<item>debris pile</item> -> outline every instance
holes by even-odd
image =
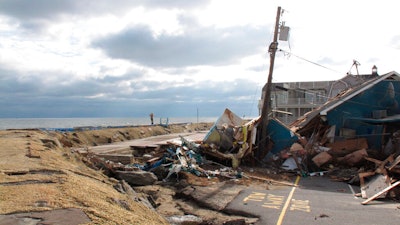
[[[137,147],[131,146],[134,152],[130,159],[131,163],[116,163],[101,157],[101,155],[88,155],[91,165],[104,170],[108,175],[125,180],[131,185],[136,186],[153,184],[158,181],[167,182],[174,182],[173,177],[179,182],[180,174],[187,173],[200,177],[211,178],[237,179],[245,177],[251,179],[262,179],[244,174],[240,166],[244,164],[253,167],[258,166],[271,168],[277,173],[294,173],[304,177],[329,175],[332,179],[360,185],[361,189],[360,196],[366,199],[365,204],[379,197],[386,197],[385,193],[390,193],[389,197],[396,198],[400,197],[396,188],[400,173],[400,131],[396,132],[388,139],[382,151],[371,148],[369,138],[356,136],[354,131],[350,129],[341,129],[341,136],[336,135],[337,126],[324,123],[313,123],[307,126],[307,131],[290,129],[275,119],[270,119],[268,126],[268,144],[266,150],[257,149],[257,128],[260,118],[246,121],[226,109],[202,140],[190,140],[183,137],[157,146]]]
[[[394,91],[400,89],[400,77],[395,71],[384,75],[375,77],[359,85],[344,90],[329,100],[323,105],[305,114],[290,125],[290,129],[300,137],[298,141],[307,153],[299,158],[300,165],[307,169],[306,174],[314,175],[327,173],[333,179],[360,185],[362,197],[367,199],[364,205],[378,197],[390,197],[396,199],[400,198],[397,187],[400,176],[399,170],[400,152],[400,133],[399,129],[400,119],[400,96]]]
[[[101,155],[92,154],[88,154],[87,158],[91,166],[102,170],[108,175],[124,180],[129,184],[133,186],[149,185],[153,184],[157,181],[167,182],[172,181],[172,176],[179,182],[179,173],[190,173],[197,176],[209,178],[216,177],[221,177],[231,179],[241,178],[241,174],[240,170],[236,170],[222,164],[205,159],[201,144],[188,140],[181,136],[180,141],[172,142],[168,142],[168,145],[159,147],[150,154],[137,155],[134,163],[124,164],[102,158]]]
[[[230,160],[232,168],[237,169],[243,159],[248,158],[254,159],[254,151],[253,147],[256,141],[256,126],[259,121],[259,118],[246,122],[229,110],[227,108],[221,117],[217,121],[205,138],[202,145],[203,153],[220,160]],[[254,161],[251,162],[254,166]]]
[[[217,177],[232,179],[241,178],[243,174],[239,167],[243,160],[251,161],[254,165],[254,147],[256,136],[256,125],[259,120],[259,118],[250,121],[246,121],[237,116],[228,109],[226,109],[223,114],[204,137],[203,140],[189,140],[182,136],[180,138],[169,141],[165,144],[141,146],[131,146],[133,152],[132,156],[119,157],[102,154],[88,154],[87,158],[90,165],[99,169],[103,169],[107,175],[126,180],[131,185],[148,185],[153,184],[157,181],[169,182],[173,176],[178,180],[180,172],[190,173],[200,177],[204,177],[208,178]],[[128,161],[132,163],[125,163]]]
[[[293,149],[297,149],[291,158],[296,159],[296,164],[289,169],[299,170],[305,176],[311,176],[327,174],[334,180],[347,182],[351,184],[359,184],[361,189],[360,197],[367,199],[361,204],[366,204],[375,199],[389,197],[397,200],[400,196],[397,190],[393,190],[400,182],[400,155],[399,148],[392,145],[397,141],[397,132],[393,134],[382,151],[369,148],[368,139],[360,137],[348,138],[335,138],[334,132],[335,126],[325,127],[314,133],[305,142],[306,138],[301,138],[303,145],[297,143],[293,145],[289,152],[293,153]],[[390,193],[387,197],[386,193]]]

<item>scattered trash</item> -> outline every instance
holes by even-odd
[[[91,157],[92,164],[117,178],[126,179],[130,185],[148,185],[157,181],[170,182],[179,182],[181,173],[189,173],[199,177],[205,177],[209,179],[216,177],[227,179],[239,179],[246,178],[269,182],[274,181],[245,174],[239,169],[241,165],[259,166],[272,168],[278,173],[295,173],[304,177],[311,176],[327,176],[337,181],[343,181],[353,184],[360,184],[362,198],[367,199],[364,204],[376,199],[386,197],[386,193],[391,192],[391,197],[399,197],[393,190],[398,184],[400,172],[400,130],[395,129],[394,125],[384,123],[388,128],[379,136],[379,140],[384,141],[381,149],[374,148],[377,138],[359,135],[356,129],[345,128],[334,122],[343,120],[336,118],[331,124],[324,115],[318,114],[323,110],[327,110],[326,106],[309,113],[314,116],[310,118],[304,117],[293,123],[290,129],[275,119],[271,119],[268,127],[269,141],[266,149],[257,149],[257,129],[261,118],[245,121],[227,109],[215,123],[203,140],[192,141],[180,136],[179,140],[170,141],[167,145],[157,146],[151,145],[148,151],[144,148],[139,151],[135,151],[134,157],[136,162],[127,164],[117,163],[103,158],[99,155]],[[282,181],[281,185],[294,185]],[[395,131],[388,135],[389,130]],[[377,129],[373,123],[372,128]]]

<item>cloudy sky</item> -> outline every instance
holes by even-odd
[[[267,80],[269,64],[268,47],[272,40],[277,8],[281,6],[284,10],[280,21],[291,28],[289,42],[279,42],[279,48],[283,50],[277,53],[273,81],[277,82],[339,79],[349,72],[356,74],[355,68],[351,69],[354,58],[361,64],[358,68],[361,74],[370,73],[373,65],[377,65],[379,74],[400,70],[400,31],[398,27],[398,9],[396,1],[332,1],[306,0],[302,1],[223,0],[70,0],[0,0],[0,117],[147,117],[151,111],[158,117],[196,117],[198,112],[201,117],[219,116],[226,107],[239,115],[250,117],[259,115],[257,106],[262,87]]]

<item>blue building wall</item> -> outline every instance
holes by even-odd
[[[400,109],[399,105],[400,99],[400,82],[393,80],[383,80],[372,87],[366,90],[343,103],[334,109],[328,112],[327,117],[329,125],[336,125],[336,136],[339,136],[341,128],[347,128],[355,130],[357,137],[364,137],[368,139],[369,148],[374,149],[380,149],[382,146],[382,136],[384,125],[377,120],[373,120],[373,111],[378,110],[387,110],[387,116],[391,116],[400,113]]]
[[[292,144],[296,142],[298,138],[291,130],[281,123],[273,119],[271,119],[267,125],[267,129],[268,135],[273,142],[274,143],[271,150],[270,149],[270,153],[275,154],[287,148],[290,148]]]

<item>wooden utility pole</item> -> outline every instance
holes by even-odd
[[[277,50],[278,44],[278,40],[277,42],[278,36],[280,19],[281,11],[280,5],[277,10],[276,20],[274,32],[273,42],[269,45],[270,63],[269,72],[267,84],[264,86],[263,91],[265,90],[265,94],[263,100],[262,110],[261,115],[261,124],[260,128],[261,132],[258,145],[259,151],[264,152],[267,146],[267,127],[269,120],[269,115],[271,112],[271,96],[272,78],[274,66],[275,56]]]

